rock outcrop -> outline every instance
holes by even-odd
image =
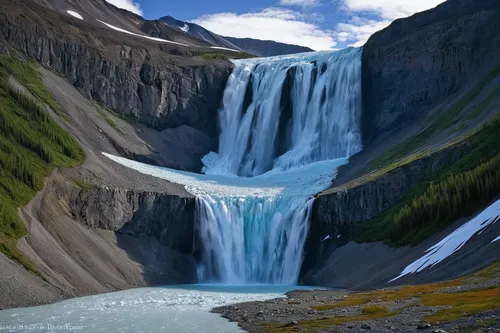
[[[85,97],[93,99],[115,112],[132,116],[144,123],[159,130],[185,125],[198,129],[213,136],[216,131],[216,115],[224,88],[232,67],[231,61],[225,60],[208,60],[203,58],[204,48],[191,48],[165,43],[160,43],[95,26],[51,11],[30,1],[15,0],[1,3],[0,8],[0,40],[67,78]],[[14,15],[22,11],[23,15]]]
[[[155,237],[161,245],[183,254],[192,255],[195,251],[195,198],[159,193],[113,188],[97,187],[85,190],[75,188],[71,191],[66,193],[69,207],[75,219],[92,228],[102,229],[129,235],[136,237],[149,236]]]
[[[362,132],[365,146],[370,145],[375,137],[400,125],[407,124],[427,111],[440,105],[452,95],[484,75],[500,63],[500,4],[498,0],[448,0],[434,9],[413,15],[412,17],[396,20],[387,28],[374,34],[365,45],[362,58],[363,84],[363,107]]]
[[[455,163],[464,152],[458,150],[456,154],[450,154],[451,148],[441,151],[431,156],[416,160],[374,179],[362,180],[360,185],[355,185],[348,183],[323,192],[316,198],[313,209],[312,228],[317,234],[317,238],[324,237],[329,234],[336,237],[340,235],[343,240],[349,240],[352,233],[353,224],[367,221],[391,207],[430,173]]]

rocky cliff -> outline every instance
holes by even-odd
[[[194,212],[195,198],[157,192],[93,186],[82,188],[62,173],[54,172],[49,178],[45,187],[28,206],[22,208],[20,214],[26,223],[28,235],[19,241],[18,246],[31,261],[36,264],[37,270],[44,280],[23,270],[0,255],[0,265],[2,269],[0,276],[0,307],[5,308],[35,305],[70,297],[81,296],[143,286],[192,283],[196,282],[196,238]]]
[[[190,196],[186,197],[161,193],[114,188],[100,187],[94,187],[85,190],[74,188],[65,194],[71,212],[76,219],[88,227],[111,231],[136,237],[151,236],[155,237],[161,245],[183,254],[192,255],[195,251],[196,238],[195,229],[195,198]]]
[[[392,130],[398,126],[411,123],[416,117],[420,117],[427,111],[440,105],[452,95],[489,71],[500,62],[500,4],[498,0],[450,0],[429,11],[416,14],[408,18],[396,20],[387,28],[374,34],[365,45],[362,59],[363,83],[363,111],[362,128],[364,145],[368,146],[378,135]]]
[[[328,235],[343,242],[350,240],[354,224],[370,220],[391,207],[428,175],[446,166],[453,165],[465,152],[454,148],[448,148],[427,157],[413,161],[381,176],[372,178],[370,174],[354,181],[323,192],[317,197],[314,204],[311,229],[311,236],[316,243],[318,239],[322,239]],[[456,153],[450,155],[452,151]]]
[[[16,0],[0,3],[0,41],[61,74],[85,96],[95,100],[113,111],[127,115],[131,115],[142,122],[157,129],[171,128],[183,124],[213,135],[216,130],[216,114],[227,78],[233,65],[227,60],[207,60],[202,58],[206,49],[185,47],[166,43],[160,43],[95,26],[79,20],[59,14],[36,4],[31,1]]]

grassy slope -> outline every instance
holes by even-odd
[[[322,318],[315,320],[308,320],[298,321],[296,325],[291,326],[287,324],[267,323],[262,326],[263,332],[298,332],[322,330],[330,330],[340,329],[339,325],[396,316],[409,307],[418,308],[433,306],[437,306],[441,308],[426,310],[425,321],[434,324],[452,322],[462,318],[498,309],[500,305],[500,287],[481,287],[481,283],[491,281],[500,277],[500,262],[489,267],[471,275],[455,280],[445,282],[430,284],[409,286],[365,292],[348,294],[344,299],[331,303],[312,305],[311,308],[323,314]],[[337,316],[338,310],[356,307],[358,314],[346,316]],[[496,323],[481,322],[481,324],[487,326]],[[404,305],[404,300],[413,301],[408,305]],[[465,291],[461,291],[463,286]]]
[[[454,146],[453,151],[457,152],[461,150],[463,155],[459,162],[453,165],[431,173],[395,205],[372,220],[356,226],[353,238],[359,242],[383,241],[392,246],[416,245],[435,232],[440,231],[458,218],[469,216],[483,207],[500,193],[498,185],[498,171],[496,167],[500,150],[500,118],[497,118],[470,136],[444,145],[438,149]],[[372,168],[377,169],[374,178],[411,162],[434,152],[422,149],[432,138],[455,125],[466,126],[468,121],[480,115],[500,93],[500,89],[495,89],[464,118],[460,116],[465,107],[479,95],[484,87],[500,74],[500,68],[496,68],[479,82],[470,92],[466,94],[453,106],[429,120],[426,128],[413,137],[406,140],[392,148],[372,162]],[[473,200],[462,194],[474,187],[484,188],[484,194],[474,194]],[[481,172],[481,164],[496,158],[496,162],[492,165],[488,172]],[[435,190],[439,190],[439,199]],[[469,179],[466,183],[465,178]]]
[[[36,64],[23,62],[18,59],[6,56],[0,56],[0,250],[10,258],[18,261],[31,271],[35,271],[33,264],[27,260],[16,247],[17,240],[26,235],[26,227],[17,214],[17,208],[26,205],[44,185],[44,178],[56,167],[71,167],[81,164],[84,159],[84,152],[75,140],[67,133],[50,117],[42,104],[13,89],[8,82],[9,75],[13,76],[27,87],[32,94],[59,114],[64,114],[61,108],[46,89],[36,68]]]

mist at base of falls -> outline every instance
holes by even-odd
[[[225,88],[222,107],[219,112],[220,135],[218,152],[209,153],[203,159],[203,175],[150,166],[111,155],[107,157],[138,171],[184,185],[188,191],[196,196],[202,244],[202,260],[198,272],[200,281],[219,282],[232,285],[251,284],[293,285],[297,283],[304,254],[304,246],[307,237],[314,195],[329,187],[336,176],[338,167],[347,163],[349,157],[362,149],[358,123],[361,101],[361,49],[352,48],[336,52],[321,52],[269,58],[238,60]]]

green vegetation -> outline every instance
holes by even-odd
[[[307,320],[299,321],[298,324],[293,326],[273,323],[263,325],[263,331],[272,333],[277,332],[295,332],[312,331],[329,329],[333,326],[354,322],[378,319],[391,317],[399,314],[399,312],[390,311],[384,307],[377,305],[372,305],[361,308],[361,314],[352,316],[342,316],[326,317],[315,320]]]
[[[47,105],[59,116],[66,120],[70,120],[70,116],[66,113],[64,111],[44,85],[42,79],[41,75],[37,68],[38,64],[34,62],[24,62],[14,57],[3,55],[0,58],[0,72],[4,81],[4,75],[11,75],[25,87],[35,96],[41,101]]]
[[[472,315],[494,310],[500,308],[500,288],[495,288],[459,293],[429,294],[422,297],[422,304],[426,306],[445,306],[446,308],[438,311],[430,315],[426,316],[425,320],[433,324],[453,321],[461,318],[465,315]]]
[[[474,290],[466,290],[482,284],[480,282],[492,281],[500,277],[500,261],[478,272],[456,280],[429,284],[403,286],[395,288],[348,294],[338,301],[328,304],[321,304],[310,307],[321,312],[322,318],[318,318],[299,321],[295,324],[269,323],[262,325],[263,332],[315,332],[319,330],[337,330],[339,325],[400,315],[408,308],[426,308],[419,311],[426,314],[424,320],[432,324],[443,323],[453,321],[476,314],[492,311],[500,308],[500,287],[486,288],[478,288]],[[487,327],[496,324],[496,320],[479,320],[478,325]],[[338,315],[343,308],[349,309],[352,315]],[[430,311],[428,307],[440,306]],[[395,310],[388,310],[391,305]],[[465,288],[464,292],[457,291]]]
[[[99,104],[95,103],[95,107],[97,111],[97,112],[103,120],[104,120],[113,128],[117,130],[118,130],[116,123],[114,121]]]
[[[380,156],[371,163],[371,167],[375,169],[380,169],[384,168],[393,169],[398,166],[391,167],[391,164],[398,163],[400,159],[421,148],[433,137],[442,132],[449,129],[452,125],[458,122],[458,116],[470,102],[480,94],[482,89],[500,74],[500,67],[497,67],[487,75],[470,91],[466,94],[456,103],[446,110],[428,120],[429,125],[423,130],[416,135],[398,144]],[[496,95],[487,97],[485,101],[471,114],[477,114],[483,111],[486,107]]]
[[[29,89],[44,102],[56,103],[44,87],[40,75],[36,74],[30,78],[30,74],[38,73],[34,64],[3,56],[0,60],[0,251],[10,258],[18,261],[31,271],[35,271],[34,265],[16,248],[16,241],[27,233],[25,226],[18,216],[17,208],[27,204],[44,185],[44,179],[56,166],[71,167],[82,163],[84,159],[84,152],[75,140],[61,128],[57,124],[47,113],[45,107],[39,102],[10,86],[8,79],[11,74],[21,82],[29,81]]]
[[[495,98],[500,95],[500,87],[498,87],[492,91],[485,99],[485,100],[480,103],[467,117],[467,121],[472,120],[476,118],[482,114],[486,108],[490,105],[494,98]]]
[[[114,117],[118,118],[130,124],[137,124],[137,118],[132,114],[127,114],[117,113],[106,109],[99,104],[98,103],[94,103],[96,109],[101,118],[106,121],[109,125],[118,131],[120,131],[115,121],[110,115]]]
[[[455,164],[434,172],[429,172],[426,178],[413,189],[395,205],[372,220],[356,226],[354,233],[355,241],[362,242],[384,241],[389,245],[393,246],[416,245],[432,234],[441,230],[458,218],[469,216],[483,207],[497,196],[500,191],[499,185],[500,145],[500,117],[490,122],[468,137],[450,147],[450,160],[458,160]]]
[[[406,243],[405,238],[409,235],[413,236],[411,242],[417,242],[429,236],[427,230],[438,230],[461,217],[470,215],[491,201],[500,191],[500,154],[498,156],[470,171],[452,176],[437,184],[431,183],[429,187],[425,193],[415,198],[410,205],[404,205],[393,218],[394,223],[389,236],[392,243]],[[418,235],[417,240],[414,235]]]
[[[77,179],[73,179],[73,182],[79,187],[84,190],[90,190],[96,187],[95,186],[95,185],[88,183],[82,180]]]

